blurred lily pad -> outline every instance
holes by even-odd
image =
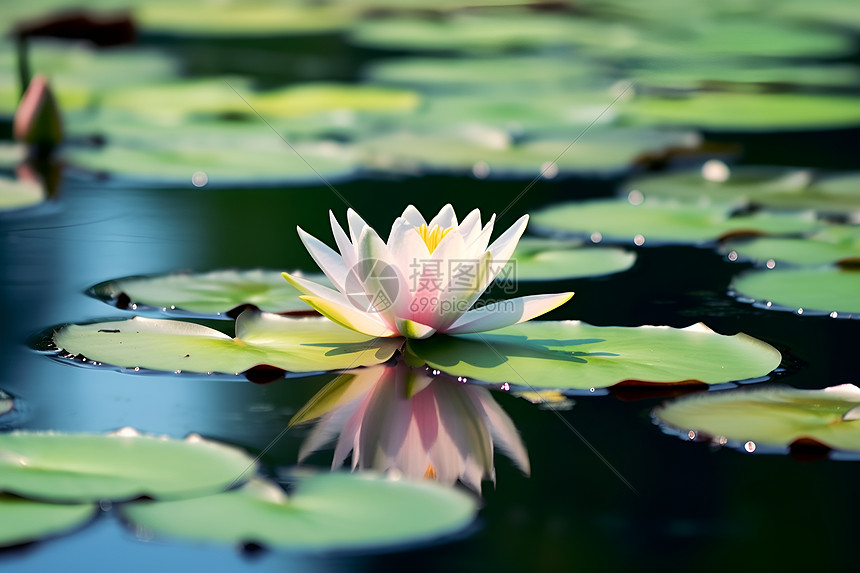
[[[812,213],[761,213],[733,215],[734,207],[730,204],[694,205],[671,202],[641,201],[631,197],[633,202],[617,199],[565,203],[547,207],[532,216],[532,229],[548,234],[587,237],[598,234],[603,241],[633,243],[637,245],[685,244],[704,245],[729,235],[740,234],[797,234],[812,231],[818,226]]]
[[[129,277],[103,282],[93,287],[90,292],[96,297],[121,307],[139,311],[144,307],[160,308],[165,311],[183,311],[200,315],[226,315],[246,305],[252,305],[264,311],[276,313],[305,313],[313,310],[298,298],[300,293],[285,281],[280,271],[272,271],[260,269],[246,270],[231,269],[199,273],[175,273],[145,277]],[[309,279],[321,284],[329,284],[324,275],[308,275]],[[300,271],[295,272],[302,277]]]
[[[817,268],[778,269],[751,271],[734,278],[731,289],[737,297],[743,300],[747,299],[759,306],[776,310],[787,310],[806,315],[815,315],[828,314],[834,317],[849,318],[860,318],[860,270],[834,267]]]
[[[331,473],[299,477],[295,490],[288,495],[275,484],[257,479],[250,481],[240,489],[213,496],[173,502],[136,502],[123,506],[124,516],[138,528],[143,528],[156,535],[216,543],[234,544],[251,542],[263,545],[308,551],[373,549],[407,543],[428,542],[460,531],[474,519],[477,509],[475,499],[462,491],[431,482],[393,481],[364,474]]]
[[[508,383],[522,390],[548,389],[569,390],[585,390],[608,387],[626,381],[654,384],[717,384],[763,377],[777,367],[781,359],[780,353],[768,344],[744,334],[729,336],[719,335],[700,324],[683,329],[650,326],[636,327],[598,327],[575,321],[534,321],[481,334],[456,336],[436,336],[422,340],[408,340],[405,355],[415,365],[423,363],[452,375],[492,383]]]
[[[841,262],[860,262],[860,226],[830,225],[807,238],[776,238],[764,237],[741,241],[731,241],[722,246],[721,251],[728,254],[730,260],[752,260],[760,264],[773,261],[769,264],[780,263],[788,263],[794,265],[822,265]]]
[[[36,181],[13,179],[0,175],[0,212],[5,211],[23,208],[39,204],[45,199],[45,194],[42,185]]]
[[[801,390],[785,387],[753,388],[704,393],[678,399],[655,409],[654,416],[660,423],[680,431],[685,437],[694,436],[698,439],[723,438],[736,445],[743,444],[747,451],[753,451],[758,447],[785,448],[799,440],[810,440],[834,449],[858,452],[860,448],[860,424],[855,413],[860,403],[860,389],[853,385],[847,384],[819,390]]]
[[[833,129],[860,125],[860,110],[855,97],[802,93],[760,93],[698,92],[690,95],[670,97],[641,96],[628,103],[625,107],[626,118],[633,124],[650,125],[678,125],[715,131],[764,131]]]
[[[245,471],[255,467],[255,461],[244,452],[229,446],[195,437],[182,440],[142,435],[129,428],[109,435],[14,432],[0,435],[0,491],[34,499],[68,503],[92,502],[102,500],[125,500],[143,496],[158,498],[178,498],[216,493],[241,480]]]
[[[548,281],[592,277],[622,272],[631,268],[636,259],[636,253],[616,248],[594,247],[585,247],[582,242],[525,237],[520,240],[515,250],[512,261],[499,274],[499,280],[528,281]]]
[[[4,517],[0,521],[0,547],[12,546],[42,539],[46,537],[59,534],[83,525],[95,517],[97,507],[92,504],[48,504],[0,494],[0,513]]]
[[[716,202],[725,201],[746,201],[762,206],[780,209],[810,209],[824,213],[849,214],[860,210],[860,175],[853,173],[829,174],[816,172],[810,169],[764,167],[730,167],[716,160],[705,162],[701,170],[680,172],[634,178],[625,185],[625,189],[639,191],[646,198],[658,198],[673,199],[689,202],[700,202],[704,196]]]
[[[557,140],[543,139],[514,144],[506,132],[493,129],[472,131],[461,136],[450,134],[420,134],[403,132],[364,141],[358,144],[359,153],[364,157],[364,163],[373,168],[409,173],[441,172],[446,173],[470,173],[480,178],[532,178],[542,174],[547,178],[574,173],[588,173],[605,174],[629,169],[639,159],[650,152],[657,153],[669,148],[694,147],[700,142],[695,135],[688,132],[673,132],[648,130],[607,129],[590,132],[589,137],[564,153],[570,146],[570,140]]]
[[[262,312],[246,310],[236,320],[236,338],[197,323],[138,317],[127,320],[81,325],[67,325],[55,330],[53,342],[67,356],[82,356],[91,361],[126,368],[143,368],[173,372],[216,373],[236,374],[244,372],[256,366],[269,366],[292,372],[312,372],[345,369],[381,363],[390,358],[401,344],[398,339],[374,338],[342,327],[322,317],[292,318]]]

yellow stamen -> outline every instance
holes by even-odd
[[[423,224],[419,227],[414,227],[424,241],[430,253],[432,254],[442,240],[454,227],[451,227],[444,229],[435,224],[432,228],[428,228],[427,224]]]
[[[437,479],[437,475],[434,466],[430,464],[425,472],[424,477],[426,479],[436,480]]]

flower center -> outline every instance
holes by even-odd
[[[415,227],[415,229],[424,241],[430,253],[432,254],[442,240],[453,228],[452,226],[444,229],[435,224],[432,228],[428,228],[427,224],[423,224],[419,227]]]

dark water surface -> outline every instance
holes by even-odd
[[[149,571],[154,569],[223,571],[344,570],[581,570],[626,568],[647,570],[820,568],[856,560],[859,466],[851,461],[800,461],[788,455],[757,455],[688,442],[663,433],[650,419],[650,410],[663,399],[655,396],[627,402],[613,395],[577,397],[574,409],[559,413],[576,431],[571,431],[556,414],[499,391],[494,394],[516,424],[529,451],[533,476],[524,477],[507,458],[497,455],[497,486],[485,483],[483,508],[476,527],[447,544],[375,555],[303,556],[270,551],[242,553],[232,548],[140,541],[108,511],[80,532],[0,554],[1,571]],[[267,385],[168,374],[130,375],[99,368],[75,368],[52,360],[27,347],[34,335],[56,324],[130,316],[83,293],[95,283],[127,275],[225,268],[314,269],[294,230],[296,225],[329,242],[328,208],[344,221],[346,207],[327,187],[257,190],[115,188],[104,183],[67,180],[56,203],[0,218],[2,334],[0,387],[23,400],[27,410],[21,428],[70,432],[104,432],[124,426],[180,437],[193,432],[259,452],[282,430],[291,416],[330,376],[280,381]],[[785,356],[780,382],[815,389],[859,380],[860,322],[763,311],[729,298],[725,292],[732,275],[745,269],[706,249],[670,247],[639,250],[639,260],[631,271],[605,278],[523,287],[524,293],[573,288],[575,299],[548,318],[575,318],[602,325],[666,324],[680,327],[702,321],[724,334],[743,331],[776,345]],[[397,181],[359,181],[336,186],[373,227],[384,230],[409,202],[430,213],[453,199],[459,215],[479,206],[486,215],[504,209],[526,183],[432,177]],[[612,182],[567,180],[537,185],[500,220],[498,227],[508,227],[522,212],[565,198],[607,194]],[[290,429],[262,459],[268,469],[294,464],[306,428]],[[634,493],[574,433],[583,436],[639,493]],[[314,455],[309,462],[327,467],[331,450]]]

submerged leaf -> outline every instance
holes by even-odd
[[[138,528],[143,528],[156,535],[215,543],[235,544],[248,542],[306,551],[371,549],[407,543],[427,542],[460,531],[474,519],[477,507],[474,498],[458,490],[427,482],[393,481],[366,475],[332,473],[301,477],[294,491],[288,496],[276,484],[258,479],[251,480],[240,489],[212,496],[173,502],[136,502],[123,506],[123,514]]]
[[[0,494],[0,547],[11,546],[30,542],[65,532],[89,522],[95,515],[97,509],[94,504],[84,504],[64,505],[43,503]]]
[[[106,500],[125,500],[143,496],[159,498],[178,498],[216,493],[243,479],[244,472],[255,469],[256,462],[244,452],[229,446],[199,438],[181,440],[142,435],[132,430],[125,429],[110,435],[12,432],[0,435],[0,491],[36,499],[72,503]]]
[[[661,423],[680,431],[685,437],[694,436],[699,439],[724,439],[737,445],[745,444],[748,452],[759,446],[786,447],[799,440],[811,440],[834,449],[860,452],[860,426],[849,414],[860,405],[860,389],[850,383],[821,390],[801,390],[785,387],[754,388],[704,393],[678,399],[655,409],[654,416]]]
[[[217,373],[238,374],[259,365],[266,365],[293,372],[309,372],[345,369],[381,363],[390,358],[402,342],[397,339],[375,338],[346,329],[322,317],[293,318],[247,310],[236,319],[236,339],[215,330],[195,323],[138,317],[127,320],[81,325],[67,325],[58,329],[53,336],[55,345],[69,355],[81,355],[92,361],[127,368],[144,368],[175,372]]]
[[[780,364],[781,354],[768,344],[744,334],[725,336],[711,331],[702,325],[679,329],[649,326],[637,327],[600,327],[574,321],[533,321],[482,334],[453,336],[436,336],[423,340],[409,340],[406,347],[407,358],[414,364],[424,363],[451,375],[492,383],[510,383],[524,390],[546,389],[585,390],[608,387],[626,381],[633,381],[658,384],[702,383],[715,384],[764,377]]]

